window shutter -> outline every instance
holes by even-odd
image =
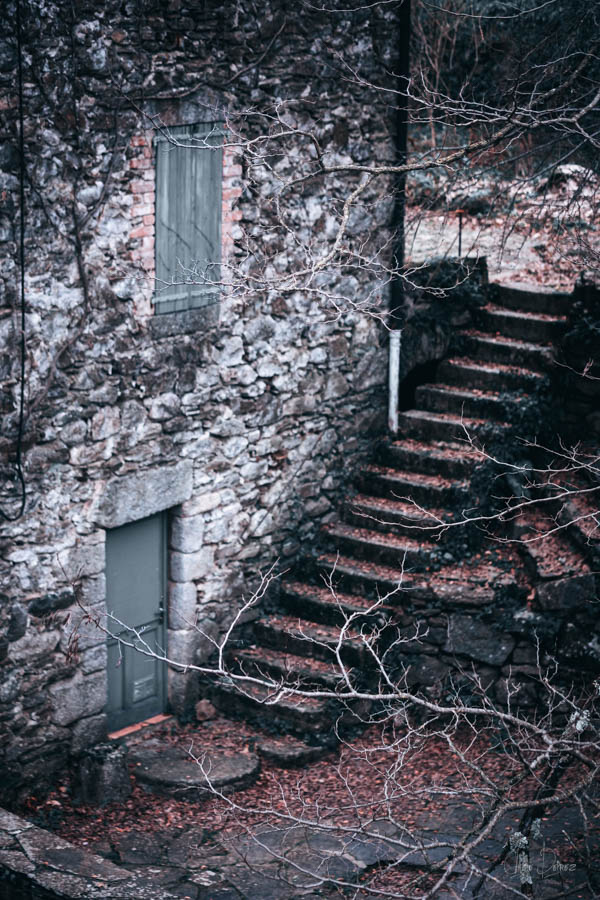
[[[170,138],[184,145],[179,147],[160,135],[156,141],[156,206],[155,249],[156,271],[155,313],[163,313],[187,310],[218,302],[221,253],[222,157],[222,129],[215,125],[173,127],[169,131]]]

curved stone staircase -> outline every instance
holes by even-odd
[[[500,545],[484,541],[474,527],[450,529],[440,536],[435,523],[453,521],[476,502],[473,477],[483,458],[467,437],[485,444],[488,434],[502,435],[530,393],[547,382],[553,344],[565,329],[569,295],[557,293],[540,293],[495,285],[489,287],[492,300],[480,310],[478,326],[457,334],[456,351],[438,365],[435,381],[416,388],[414,407],[399,416],[399,437],[380,444],[375,460],[362,468],[355,478],[356,493],[348,499],[340,519],[323,527],[321,551],[305,558],[281,584],[276,609],[261,616],[230,650],[229,662],[237,673],[268,675],[282,685],[334,688],[341,680],[335,657],[336,647],[358,685],[376,679],[365,635],[381,650],[399,633],[406,638],[394,663],[406,672],[408,686],[433,691],[450,669],[454,659],[484,668],[496,683],[496,695],[500,700],[509,662],[513,672],[532,664],[532,651],[514,609],[535,594],[539,610],[548,584],[575,577],[584,592],[594,591],[593,580],[579,550],[563,532],[550,537],[551,544]],[[207,684],[205,692],[223,714],[242,717],[265,729],[290,736],[288,740],[329,747],[339,730],[358,724],[362,708],[347,709],[325,698],[293,699],[249,684],[241,694],[231,683]],[[521,533],[545,527],[539,516],[529,521],[522,517],[516,524]],[[352,621],[339,645],[340,625]],[[423,623],[422,634],[416,633],[415,622]],[[384,598],[373,612],[376,598]]]

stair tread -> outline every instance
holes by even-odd
[[[433,441],[429,442],[419,441],[407,438],[396,440],[389,440],[385,446],[401,449],[419,454],[424,454],[434,457],[467,460],[481,460],[481,453],[475,449],[470,448],[467,446],[462,447],[451,443],[440,441]]]
[[[404,587],[410,586],[410,578],[400,569],[393,567],[372,562],[339,555],[323,554],[317,559],[320,564],[338,572],[351,571],[357,571],[372,578],[381,578],[387,581],[400,584]]]
[[[416,409],[411,409],[403,412],[399,414],[399,421],[403,418],[416,419],[423,418],[435,422],[446,423],[475,428],[479,426],[488,426],[492,425],[502,427],[508,427],[508,423],[492,420],[488,418],[463,417],[448,413],[434,412],[426,410]]]
[[[507,281],[500,282],[490,281],[488,286],[504,289],[516,293],[521,293],[525,295],[539,295],[547,297],[555,297],[563,299],[569,299],[571,295],[569,292],[561,291],[533,282]]]
[[[473,338],[482,341],[497,345],[502,345],[516,350],[539,351],[546,354],[550,345],[545,343],[525,341],[500,335],[491,334],[488,332],[484,332],[474,329],[465,329],[460,332],[461,335]]]
[[[417,540],[402,537],[392,533],[383,533],[379,531],[348,525],[341,523],[325,525],[323,529],[331,537],[351,539],[376,546],[383,546],[396,549],[400,551],[417,552],[427,549]]]
[[[565,324],[567,321],[567,316],[560,316],[543,313],[520,310],[516,310],[491,303],[488,303],[482,307],[488,314],[497,315],[513,319],[522,319],[529,322],[548,322],[560,324]]]
[[[429,475],[376,464],[367,464],[361,471],[367,473],[386,477],[397,482],[441,489],[447,489],[454,488],[467,490],[468,482],[465,480],[448,479],[438,475]]]
[[[570,522],[571,527],[576,527],[580,532],[590,543],[600,541],[600,487],[596,487],[588,495],[576,494],[569,497],[563,504],[563,510],[561,516],[561,521]]]
[[[352,508],[361,509],[369,509],[382,515],[392,514],[415,520],[420,523],[425,522],[432,525],[448,519],[448,512],[445,510],[419,506],[396,499],[383,498],[364,494],[357,494],[349,501]]]
[[[443,590],[447,592],[451,588],[463,589],[486,588],[514,582],[518,563],[516,548],[505,547],[503,551],[506,557],[507,565],[506,570],[498,567],[492,562],[488,562],[483,558],[477,558],[461,563],[452,562],[440,570],[430,574],[408,575],[397,568],[348,557],[337,557],[325,554],[318,559],[323,563],[335,564],[338,572],[357,572],[368,578],[380,578],[390,583],[399,583],[402,589],[413,591],[419,588],[426,588],[431,591]]]
[[[458,368],[471,370],[475,372],[481,372],[493,374],[519,375],[525,378],[543,380],[545,374],[520,366],[486,362],[480,362],[467,357],[453,357],[444,360],[444,364]]]
[[[583,559],[579,551],[574,549],[565,533],[561,532],[552,533],[557,527],[557,523],[553,518],[538,511],[534,511],[521,517],[519,532],[525,552],[529,555],[535,564],[538,575],[543,579],[569,576],[575,574],[588,574],[590,569]]]
[[[286,592],[327,605],[345,608],[349,610],[363,613],[368,611],[373,605],[373,600],[356,595],[343,593],[336,589],[334,593],[327,587],[322,587],[301,582],[284,582],[281,589]],[[384,608],[379,605],[378,609]]]
[[[235,658],[237,663],[242,665],[246,661],[257,664],[263,663],[278,668],[292,676],[296,674],[303,675],[311,675],[318,679],[324,679],[339,678],[339,672],[333,663],[329,663],[323,660],[302,656],[285,651],[281,651],[257,645],[235,651]]]
[[[328,700],[315,697],[289,696],[283,691],[283,695],[278,689],[251,683],[246,683],[242,680],[236,680],[235,684],[215,683],[213,687],[213,691],[234,695],[238,700],[245,695],[252,701],[269,705],[275,705],[279,708],[301,711],[305,709],[311,712],[325,712],[328,707]]]
[[[260,621],[261,626],[284,632],[292,636],[306,636],[306,639],[319,641],[323,643],[337,643],[340,633],[339,626],[315,623],[296,616],[279,614],[270,615]],[[344,637],[344,642],[348,644],[363,644],[360,633],[355,630],[347,630]]]
[[[513,395],[516,399],[520,394],[513,391],[508,391],[504,392],[474,388],[465,388],[437,382],[420,385],[417,390],[422,390],[433,391],[445,394],[452,394],[466,399],[499,400],[509,398]],[[524,389],[521,393],[527,393]]]

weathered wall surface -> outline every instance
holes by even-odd
[[[330,248],[335,238],[341,186],[306,183],[289,202],[292,231],[275,228],[273,170],[247,161],[235,146],[225,154],[223,205],[223,257],[232,287],[223,291],[220,307],[158,317],[152,316],[154,195],[151,119],[140,115],[141,108],[171,124],[213,120],[280,92],[293,94],[299,79],[327,103],[306,102],[302,120],[317,129],[341,160],[389,153],[385,114],[363,104],[322,60],[326,49],[343,40],[348,22],[324,22],[320,30],[291,23],[289,44],[274,38],[284,19],[270,6],[258,22],[223,24],[231,12],[222,4],[172,4],[164,19],[161,4],[124,7],[92,3],[79,5],[75,22],[68,6],[24,4],[23,49],[26,164],[26,396],[23,453],[27,498],[24,516],[1,527],[0,741],[7,773],[5,790],[48,776],[72,751],[101,738],[105,730],[106,638],[77,604],[105,616],[105,529],[169,508],[169,656],[185,662],[194,659],[198,643],[193,621],[214,635],[256,580],[256,573],[278,560],[285,566],[331,513],[347,477],[383,423],[386,358],[381,324],[354,308],[374,295],[369,272],[322,271],[315,290],[276,291],[277,275],[303,265],[306,243],[316,235],[318,248]],[[3,134],[0,224],[2,307],[0,312],[2,404],[3,509],[16,510],[17,487],[10,482],[16,448],[19,390],[18,325],[18,103],[13,76],[17,56],[13,8],[1,57]],[[389,204],[372,204],[349,224],[361,241],[386,218]],[[170,703],[181,710],[187,697],[184,675],[170,672]],[[248,291],[249,278],[258,271],[269,276],[270,289]],[[288,154],[279,167],[284,175],[296,165]],[[269,47],[264,68],[251,64]],[[334,307],[322,296],[332,291],[337,299]]]

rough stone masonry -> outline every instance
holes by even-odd
[[[235,3],[105,3],[22,2],[19,50],[15,2],[7,4],[0,53],[0,176],[2,451],[2,509],[11,514],[19,504],[14,478],[19,408],[20,103],[24,112],[26,357],[23,456],[27,494],[24,515],[1,526],[0,742],[4,758],[3,790],[9,797],[63,765],[69,754],[106,736],[106,636],[81,610],[87,608],[102,620],[106,612],[105,530],[168,510],[168,655],[183,664],[203,658],[212,648],[192,624],[214,637],[256,582],[257,574],[276,561],[284,569],[331,513],[346,479],[383,423],[386,368],[384,329],[362,306],[385,300],[385,278],[375,279],[372,266],[324,268],[308,288],[277,290],[277,279],[304,267],[308,250],[326,252],[335,241],[346,186],[341,179],[305,181],[278,212],[275,197],[281,183],[309,160],[304,131],[312,131],[335,162],[384,157],[392,152],[385,104],[365,103],[365,87],[349,85],[334,62],[340,46],[360,57],[375,39],[366,15],[332,17],[314,12],[315,21],[305,22],[276,3],[267,4],[260,17],[240,16]],[[229,120],[222,174],[222,281],[217,303],[184,312],[154,315],[155,136],[157,128]],[[389,197],[366,194],[367,202],[350,216],[348,236],[367,250],[373,234],[384,233],[389,217]],[[275,141],[254,157],[249,148],[267,122],[244,111],[272,108],[274,100],[289,99],[290,135],[277,154]],[[169,705],[179,713],[195,698],[187,674],[174,665],[169,672]],[[21,97],[14,76],[20,52],[23,72]]]

